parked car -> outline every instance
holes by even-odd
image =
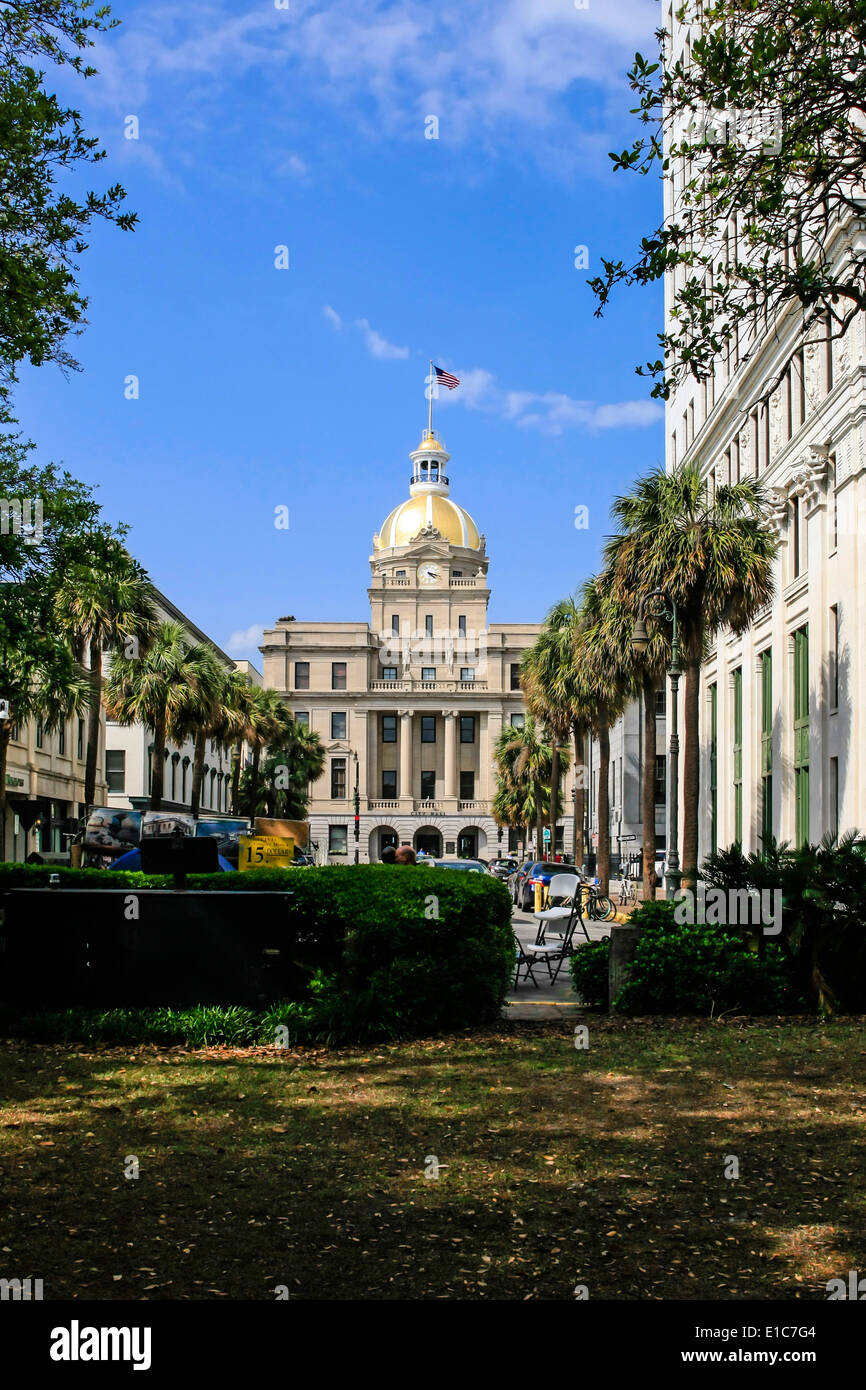
[[[431,866],[468,872],[483,873],[487,872],[486,866],[482,861],[475,859],[428,859],[426,863]]]
[[[512,899],[512,903],[517,904],[521,884],[523,879],[537,860],[530,859],[518,864],[508,877],[507,884]]]
[[[574,874],[576,884],[581,881],[583,877],[575,866],[547,861],[534,861],[519,884],[516,904],[520,910],[531,912],[534,906],[534,893],[536,884],[541,884],[544,890],[549,886],[551,878],[557,874]]]
[[[517,859],[507,857],[496,859],[489,864],[489,872],[496,877],[502,880],[507,880],[510,876],[519,866]]]

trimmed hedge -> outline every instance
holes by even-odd
[[[246,900],[228,929],[203,909],[208,892],[263,891],[280,906],[280,917],[270,917],[265,945],[280,947],[293,964],[291,993],[271,995],[282,1023],[294,1040],[319,1039],[342,1041],[394,1037],[473,1027],[496,1020],[508,990],[513,966],[511,903],[506,887],[491,876],[456,874],[433,868],[369,865],[258,871],[189,877],[190,892],[160,898],[161,915],[179,914],[177,932],[163,930],[159,1004],[227,1004],[244,999],[236,959],[249,940],[248,963],[261,989],[262,931]],[[110,983],[117,958],[117,978],[131,978],[148,942],[148,888],[169,886],[170,881],[141,874],[63,869],[51,922],[44,925],[39,951],[49,959],[53,940],[68,955],[73,931],[86,936],[94,977]],[[200,938],[212,980],[223,948],[228,966],[221,998],[191,1000],[173,995],[171,955],[175,939],[186,970]],[[81,927],[71,910],[75,903],[65,889],[124,889],[141,895],[141,920],[127,926],[113,915]],[[46,886],[51,867],[8,865],[0,867],[0,889]],[[66,998],[69,1003],[100,1003],[104,1020],[122,1002],[103,982],[100,1000]],[[10,941],[17,929],[14,920],[5,929]],[[226,897],[221,898],[219,913],[226,919]],[[287,973],[269,976],[285,985]],[[0,993],[14,1006],[8,988]],[[100,951],[109,963],[100,967]],[[6,1031],[15,1030],[7,1015]]]

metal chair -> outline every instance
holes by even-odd
[[[579,921],[588,942],[590,938],[582,912],[583,895],[580,890],[581,880],[574,874],[554,874],[551,879],[548,890],[548,902],[556,898],[568,900],[568,905],[549,907],[532,915],[538,922],[536,946],[545,945],[547,929],[554,929],[570,940]],[[561,925],[553,927],[554,922]]]

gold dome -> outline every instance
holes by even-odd
[[[433,433],[428,431],[425,434],[415,453],[434,451],[445,453],[446,451],[442,443]]]
[[[435,528],[443,539],[454,545],[472,549],[480,549],[480,537],[475,523],[470,514],[446,496],[427,494],[409,498],[393,510],[387,517],[374,541],[374,549],[381,549],[407,545],[428,525]]]

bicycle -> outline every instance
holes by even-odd
[[[593,884],[583,884],[580,891],[584,897],[582,907],[585,916],[598,921],[605,921],[612,920],[616,914],[616,908],[612,900],[608,897],[599,893],[597,885]]]
[[[637,883],[627,875],[623,875],[620,882],[619,905],[632,907],[637,904]]]

